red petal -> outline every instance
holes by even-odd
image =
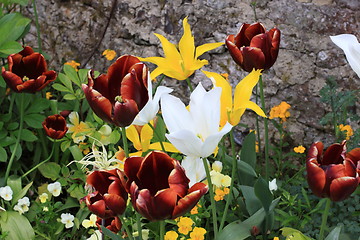
[[[93,172],[87,176],[86,183],[94,187],[102,195],[108,192],[108,188],[109,186],[112,182],[113,181],[108,178],[113,175],[111,172],[103,171],[95,171]]]
[[[154,211],[155,216],[153,216],[153,219],[157,220],[161,220],[168,219],[172,217],[172,214],[176,204],[178,196],[176,192],[171,189],[166,189],[157,193],[154,198],[153,203],[154,201],[154,206],[158,206],[156,211]]]
[[[189,183],[190,181],[187,177],[184,170],[179,163],[177,163],[175,169],[172,170],[168,178],[168,182],[171,189],[175,191],[180,197],[184,197],[187,193],[189,187]]]
[[[232,42],[239,48],[243,46],[248,46],[250,45],[250,41],[251,39],[246,38],[245,34],[245,30],[251,25],[249,24],[243,23],[240,28],[238,33],[235,36],[235,38],[232,34],[233,38]]]
[[[108,84],[108,79],[107,75],[103,74],[102,74],[99,76],[94,80],[93,81],[93,88],[106,98],[112,103],[116,102],[115,101],[115,100],[110,94],[110,90]],[[91,81],[93,78],[93,76],[91,74]],[[93,74],[92,72],[90,73]]]
[[[319,161],[321,161],[322,156],[323,146],[322,142],[316,142],[312,144],[308,151],[307,159],[312,159],[314,158],[318,160]]]
[[[120,127],[126,127],[130,125],[132,125],[131,124],[138,113],[139,112],[138,107],[135,101],[126,99],[125,98],[124,102],[115,102],[113,116],[113,123],[116,125]]]
[[[246,39],[247,39],[251,42],[254,37],[259,34],[265,33],[266,31],[265,27],[261,23],[257,22],[252,24],[248,27],[247,27],[244,33]],[[249,46],[249,44],[248,44],[244,46]]]
[[[154,214],[153,213],[157,211],[159,206],[156,206],[154,209],[153,199],[148,189],[147,189],[140,190],[135,203],[135,208],[140,214],[146,218],[151,221],[154,220],[153,217]]]
[[[18,73],[17,71],[27,77],[31,79],[35,79],[42,75],[42,73],[46,72],[47,70],[47,66],[44,56],[39,53],[33,53],[33,54],[23,57],[22,62],[25,64],[21,65],[14,65],[13,67],[13,71],[14,73]],[[19,69],[20,67],[25,69]]]
[[[306,164],[307,174],[307,180],[310,188],[315,195],[319,197],[324,197],[324,190],[326,182],[326,176],[324,170],[318,166],[317,165],[316,159],[312,159],[314,160],[308,160]]]
[[[321,163],[322,165],[337,164],[342,164],[345,158],[346,152],[346,143],[345,141],[341,144],[332,144],[325,152]]]
[[[106,194],[103,196],[106,206],[117,215],[122,215],[124,212],[126,208],[126,200],[124,200],[121,196],[113,194]]]
[[[142,162],[144,158],[142,157],[137,157],[133,156],[135,157],[130,157],[125,160],[124,166],[124,170],[125,174],[128,179],[126,183],[126,187],[127,191],[129,191],[131,183],[134,181],[138,181],[137,174],[140,168]]]
[[[20,92],[17,87],[18,86],[23,84],[23,83],[22,79],[17,75],[9,71],[5,71],[5,69],[3,66],[2,71],[2,76],[9,87],[15,92],[19,93]]]
[[[341,177],[343,178],[338,178],[332,181],[330,187],[330,199],[333,201],[341,201],[349,197],[356,189],[358,185],[359,184],[357,179],[353,177]]]
[[[234,40],[234,35],[230,35],[226,38],[225,42],[230,54],[235,62],[240,66],[242,67],[243,65],[243,58],[242,53],[239,48],[235,45]]]
[[[261,49],[253,47],[243,47],[239,50],[243,52],[242,53],[244,61],[242,66],[245,71],[250,72],[255,68],[256,69],[264,69],[265,63],[265,56]]]
[[[259,34],[252,38],[250,45],[250,47],[260,48],[265,57],[265,62],[263,70],[264,69],[268,69],[273,65],[275,61],[272,61],[271,52],[270,52],[272,47],[271,43],[271,39],[268,34],[264,33],[263,34]]]
[[[268,33],[271,39],[271,45],[272,45],[270,53],[271,53],[271,57],[273,62],[275,62],[277,58],[279,50],[280,40],[281,33],[279,29],[275,28],[272,28]]]
[[[348,158],[353,162],[356,167],[360,161],[360,148],[356,148],[352,150],[346,154],[346,158]]]
[[[181,216],[192,209],[197,203],[200,199],[206,192],[205,190],[205,192],[201,190],[197,190],[192,192],[191,192],[183,198],[180,199],[175,207],[172,215],[172,219],[174,219],[180,216]]]

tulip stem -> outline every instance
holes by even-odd
[[[319,240],[324,240],[324,233],[326,226],[331,204],[331,200],[328,198],[326,198],[326,203],[324,211],[322,215],[322,221],[321,225],[320,230]]]
[[[39,24],[37,11],[36,6],[36,0],[33,0],[33,6],[35,18],[35,23],[37,31],[37,37],[38,47],[39,53],[42,53],[42,47],[40,33],[40,28]]]
[[[133,235],[128,226],[126,223],[125,219],[121,216],[118,218],[120,218],[122,222],[122,226],[124,227],[126,234],[127,234],[129,239],[132,240],[133,240]],[[139,232],[139,236],[141,236],[140,234]]]
[[[128,141],[127,143],[126,131],[125,127],[121,127],[122,138],[123,142],[123,147],[126,159],[127,158],[129,157]]]
[[[186,81],[188,85],[191,92],[193,92],[193,87],[192,86],[189,78],[186,78]]]
[[[160,222],[160,229],[159,233],[160,237],[160,240],[164,240],[165,232],[165,221],[163,220],[161,221]]]
[[[20,93],[20,104],[19,108],[20,120],[18,133],[15,145],[13,151],[12,149],[12,154],[9,161],[6,171],[4,179],[5,184],[7,184],[7,180],[9,176],[10,171],[14,160],[16,156],[16,153],[20,143],[21,135],[23,127],[24,109],[24,93]]]
[[[265,149],[265,177],[266,181],[269,181],[269,148],[268,129],[268,119],[266,118],[264,118],[264,131]],[[264,96],[263,85],[262,77],[260,74],[259,80],[260,94],[261,102],[261,106],[264,112],[266,113],[265,100]]]
[[[149,122],[148,124],[151,128],[155,134],[158,139],[161,146],[163,152],[165,152],[166,151],[163,143],[160,138],[159,134],[155,131],[155,127]]]
[[[136,213],[137,228],[138,230],[139,240],[142,240],[142,230],[141,221],[141,217],[139,213],[137,211]]]
[[[222,217],[219,229],[219,231],[221,231],[224,225],[227,214],[229,207],[230,203],[232,200],[232,195],[234,184],[234,180],[237,168],[237,161],[235,149],[235,144],[234,140],[233,127],[230,132],[230,138],[232,154],[233,159],[232,160],[232,164],[231,181],[229,193],[226,200],[226,203],[223,216]]]
[[[202,158],[203,163],[205,170],[208,183],[211,205],[213,220],[214,235],[214,239],[216,239],[218,231],[217,224],[217,215],[215,202],[214,198],[213,185],[211,179],[209,168],[206,158]]]

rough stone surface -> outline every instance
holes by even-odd
[[[226,0],[160,0],[116,1],[114,14],[106,28],[114,0],[49,0],[47,1],[37,1],[44,50],[51,56],[50,65],[59,71],[63,63],[69,60],[75,60],[87,68],[93,68],[103,73],[111,63],[100,55],[104,49],[114,49],[118,55],[129,54],[145,57],[152,56],[163,56],[160,43],[153,33],[160,33],[174,43],[178,42],[182,34],[181,20],[187,15],[195,38],[196,46],[209,42],[223,42],[226,36],[237,32],[242,23],[252,23],[256,19],[251,4],[251,0],[236,1]],[[302,144],[308,147],[314,140],[323,140],[327,146],[335,140],[330,128],[319,125],[319,120],[330,109],[319,101],[319,90],[324,86],[326,78],[333,75],[342,89],[359,89],[360,80],[348,65],[343,52],[332,43],[329,36],[344,33],[352,33],[359,37],[360,21],[360,4],[358,0],[257,0],[256,16],[267,28],[278,27],[282,33],[280,51],[277,62],[263,77],[265,86],[266,101],[268,109],[284,100],[291,105],[291,116],[286,123],[287,131],[292,132],[290,143],[294,146]],[[203,69],[220,73],[228,73],[230,82],[235,84],[246,75],[232,60],[225,45],[209,53],[205,53],[202,57],[211,63]],[[185,81],[165,79],[164,84],[173,87],[177,96],[189,96]],[[192,78],[193,83],[202,82],[208,89],[212,83],[198,70]],[[249,111],[241,121],[254,129],[254,114]],[[27,40],[28,44],[36,46],[36,30],[33,26]],[[30,6],[24,10],[25,14],[34,15]],[[270,128],[270,136],[274,137],[274,128]],[[351,123],[355,128],[360,123]],[[359,105],[356,110],[359,114]]]

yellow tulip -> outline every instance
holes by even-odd
[[[224,126],[228,122],[234,126],[238,124],[242,116],[247,108],[252,110],[256,112],[259,116],[266,117],[264,111],[255,103],[249,100],[252,94],[253,87],[254,88],[258,81],[261,74],[261,70],[253,70],[242,80],[238,83],[235,89],[234,96],[232,94],[232,87],[228,81],[224,77],[219,74],[212,72],[202,71],[207,77],[211,79],[214,85],[222,88],[221,99],[220,98],[221,106],[221,115],[220,126]]]

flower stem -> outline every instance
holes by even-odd
[[[137,211],[136,213],[137,228],[138,230],[139,240],[142,240],[142,230],[141,221],[141,217],[139,213]]]
[[[192,86],[189,78],[186,78],[186,81],[188,85],[191,92],[193,92],[193,87]]]
[[[33,0],[33,6],[35,18],[35,23],[37,31],[37,37],[38,45],[39,53],[42,53],[42,47],[40,35],[40,28],[39,24],[37,11],[36,6],[36,0]]]
[[[121,219],[122,225],[124,227],[125,231],[127,234],[129,239],[132,240],[133,240],[133,236],[132,233],[128,227],[123,217],[121,216],[118,217]],[[140,234],[139,232],[139,236],[141,236]]]
[[[269,179],[269,148],[268,129],[268,119],[266,118],[264,118],[264,127],[265,153],[265,178],[267,182]],[[260,94],[261,102],[261,106],[264,112],[266,113],[265,101],[264,97],[263,84],[262,77],[260,74],[259,80]]]
[[[234,140],[233,127],[230,132],[230,138],[232,154],[232,166],[231,179],[231,183],[229,193],[226,200],[226,203],[223,215],[221,221],[219,229],[219,231],[221,231],[224,225],[227,214],[229,207],[230,203],[232,200],[232,195],[234,184],[234,180],[237,168],[237,160],[235,150],[235,144]]]
[[[163,220],[161,221],[160,222],[160,228],[159,232],[160,240],[164,240],[165,232],[165,221]]]
[[[327,220],[329,213],[331,204],[331,200],[328,198],[326,198],[326,203],[324,211],[322,215],[322,221],[321,225],[320,230],[319,240],[324,240],[324,233],[326,226]]]
[[[209,188],[210,199],[211,203],[212,215],[213,219],[214,237],[214,239],[216,239],[218,230],[217,224],[217,215],[215,202],[214,198],[213,185],[211,179],[209,168],[206,158],[202,158],[204,167],[205,169],[207,179]]]
[[[19,108],[20,120],[18,133],[15,145],[11,156],[7,167],[4,179],[5,184],[7,183],[7,179],[8,179],[11,168],[14,160],[16,156],[16,153],[20,143],[21,135],[23,127],[24,109],[24,93],[21,93],[20,96],[20,106]]]
[[[148,124],[156,135],[158,139],[161,146],[163,152],[165,152],[166,151],[163,143],[161,140],[159,135],[155,130],[154,126],[149,122]]]
[[[127,158],[129,157],[128,141],[127,143],[126,131],[125,127],[121,127],[122,138],[123,142],[123,147],[126,159]]]

